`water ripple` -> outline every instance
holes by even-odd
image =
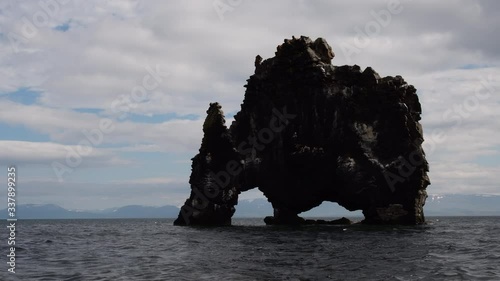
[[[441,218],[429,225],[412,227],[394,226],[387,227],[358,225],[344,226],[316,226],[292,227],[266,226],[259,220],[235,220],[235,226],[222,228],[174,227],[171,220],[83,220],[19,221],[16,277],[0,271],[0,280],[232,280],[491,280],[500,279],[500,271],[498,265],[500,261],[500,219],[496,217],[484,218]],[[8,249],[4,244],[1,248],[5,253]]]

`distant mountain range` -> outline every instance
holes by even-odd
[[[448,194],[442,195],[431,195],[427,198],[424,210],[426,216],[500,216],[500,196],[492,195],[470,195]],[[235,217],[263,217],[273,214],[272,206],[264,199],[257,199],[253,201],[240,201],[236,207]],[[335,203],[326,202],[321,205],[307,212],[300,214],[300,216],[307,217],[362,217],[362,211],[357,211],[351,212]]]
[[[28,204],[24,205],[18,205],[16,208],[16,214],[18,219],[77,219],[110,218],[170,218],[177,217],[180,208],[173,206],[167,206],[157,207],[133,205],[121,207],[121,208],[91,211],[84,211],[68,210],[53,204],[45,204],[41,205],[37,204]],[[0,217],[7,218],[7,210],[5,209],[0,210]]]
[[[71,219],[124,218],[176,218],[179,213],[179,207],[166,205],[168,206],[157,207],[133,205],[102,210],[90,211],[84,211],[68,210],[53,204],[47,204],[41,205],[35,204],[17,205],[16,215],[20,219]],[[500,216],[500,196],[492,195],[469,195],[447,194],[445,195],[430,195],[426,202],[424,209],[426,216]],[[265,217],[273,214],[273,210],[270,203],[265,199],[257,199],[253,200],[241,200],[236,207],[235,218],[256,217]],[[327,202],[315,208],[300,215],[304,217],[362,217],[361,211],[349,212],[337,204]],[[7,219],[7,210],[0,210],[0,218]]]

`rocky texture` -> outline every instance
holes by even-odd
[[[264,60],[258,55],[255,61],[255,74],[248,79],[244,101],[230,128],[225,127],[222,113],[218,104],[211,104],[204,126],[205,135],[199,153],[193,160],[193,170],[190,181],[192,190],[191,195],[179,215],[176,224],[229,224],[238,193],[257,187],[262,191],[274,208],[274,217],[265,219],[272,224],[293,224],[305,222],[298,214],[320,205],[324,201],[336,202],[349,210],[362,210],[367,223],[380,224],[419,224],[424,222],[423,206],[427,197],[425,189],[430,182],[427,176],[428,164],[421,146],[423,140],[422,129],[419,123],[421,110],[415,88],[407,84],[401,76],[381,78],[371,67],[361,70],[359,66],[331,66],[334,53],[325,40],[320,38],[314,41],[306,37],[289,39],[278,47],[274,58]]]
[[[218,103],[212,103],[207,111],[207,116],[203,126],[204,135],[199,152],[192,160],[192,171],[189,182],[192,190],[191,195],[186,201],[180,212],[179,217],[174,223],[177,225],[231,225],[231,218],[235,211],[234,205],[237,205],[238,191],[234,179],[217,177],[218,172],[225,170],[228,165],[241,166],[239,153],[233,148],[232,141],[225,123],[224,117],[221,107]]]

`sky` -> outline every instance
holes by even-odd
[[[202,136],[202,124],[210,102],[221,102],[229,124],[242,103],[246,81],[253,73],[255,56],[270,58],[285,38],[304,36],[325,38],[335,52],[334,65],[357,64],[363,69],[371,65],[381,76],[402,75],[406,81],[416,87],[423,110],[424,146],[430,166],[430,194],[500,194],[500,94],[500,40],[496,31],[500,30],[500,2],[493,0],[478,1],[470,0],[425,1],[397,0],[376,1],[234,0],[184,1],[90,1],[56,0],[26,1],[4,0],[0,3],[0,164],[1,208],[7,205],[7,166],[17,166],[17,202],[21,204],[57,204],[68,209],[98,209],[131,205],[181,205],[189,195],[190,160],[198,151]],[[263,197],[257,189],[241,194],[243,199]]]

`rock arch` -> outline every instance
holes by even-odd
[[[245,98],[230,128],[226,126],[221,106],[217,103],[210,104],[203,127],[204,135],[199,153],[193,158],[192,173],[190,179],[191,193],[181,210],[175,225],[230,225],[239,193],[258,186],[274,207],[273,222],[286,224],[303,222],[297,214],[318,206],[324,201],[336,202],[349,210],[362,210],[365,217],[364,223],[385,223],[418,224],[425,222],[423,211],[429,179],[427,175],[428,165],[422,148],[423,134],[420,121],[421,107],[414,87],[407,84],[401,76],[381,78],[370,66],[362,71],[359,66],[334,66],[330,63],[335,53],[322,37],[315,40],[303,36],[289,40],[278,46],[275,57],[263,60],[257,56],[255,73],[247,80]]]

